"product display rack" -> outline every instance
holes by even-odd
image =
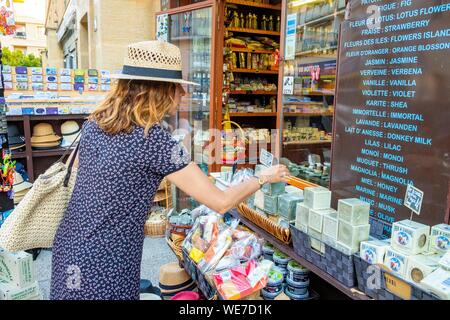
[[[345,286],[335,279],[332,276],[321,270],[313,264],[304,259],[294,252],[293,248],[290,246],[285,244],[281,241],[263,229],[258,226],[248,219],[240,214],[237,210],[232,210],[231,213],[233,217],[240,220],[241,222],[267,241],[269,242],[282,252],[289,256],[328,283],[332,285],[337,289],[348,297],[355,300],[371,300],[368,296],[362,293],[356,288],[349,288]]]
[[[24,151],[12,151],[12,158],[25,163],[24,164],[29,176],[30,182],[33,183],[40,174],[41,174],[62,156],[67,150],[66,148],[59,148],[44,150],[33,150],[31,143],[32,131],[34,125],[40,122],[48,122],[52,124],[56,134],[61,136],[60,125],[65,121],[72,120],[78,122],[81,128],[82,124],[88,116],[88,114],[69,114],[67,115],[33,115],[11,116],[7,116],[8,123],[12,123],[23,129],[25,140],[25,144]]]

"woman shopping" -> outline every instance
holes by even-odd
[[[225,191],[219,190],[197,166],[191,162],[186,151],[161,124],[165,116],[175,114],[181,98],[185,93],[181,84],[195,84],[182,80],[180,50],[175,46],[161,41],[150,41],[130,45],[121,74],[111,76],[119,79],[114,89],[93,113],[83,127],[78,156],[78,174],[71,201],[57,232],[53,249],[51,299],[60,300],[139,300],[140,271],[144,239],[144,225],[157,189],[164,177],[199,202],[220,213],[224,213],[243,201],[267,183],[284,182],[288,171],[285,166],[275,166],[262,171],[259,175]]]

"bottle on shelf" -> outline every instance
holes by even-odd
[[[258,18],[256,14],[253,14],[253,21],[252,28],[254,29],[258,29]]]
[[[233,19],[232,26],[238,28],[239,26],[239,17],[237,12],[235,10],[233,14]]]
[[[274,31],[274,28],[273,17],[272,14],[269,18],[268,29],[270,31]]]
[[[243,28],[245,27],[245,22],[244,15],[245,14],[241,13],[240,18],[240,27]]]
[[[251,14],[249,12],[246,18],[246,21],[245,28],[250,29],[252,28],[252,19],[253,19]]]
[[[262,16],[261,25],[261,30],[267,30],[267,20],[265,15]]]
[[[276,27],[276,31],[279,32],[280,32],[281,21],[280,20],[280,16],[277,17]]]

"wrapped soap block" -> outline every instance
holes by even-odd
[[[450,271],[445,270],[440,268],[438,268],[424,279],[422,280],[421,284],[424,288],[428,290],[438,297],[443,300],[450,300]]]
[[[388,269],[391,272],[403,278],[406,276],[408,257],[409,256],[405,254],[395,250],[391,248],[389,248],[386,253],[385,255],[384,264]]]
[[[338,216],[337,212],[332,212],[323,216],[323,232],[322,230],[323,235],[334,240],[335,241],[337,241],[338,237],[338,225],[339,221],[338,220]]]
[[[430,231],[430,227],[426,225],[416,222],[409,220],[402,220],[404,221],[395,222],[392,227],[392,233],[391,244],[392,248],[405,253],[409,255],[416,255],[427,251],[428,247],[428,243]]]
[[[264,208],[264,193],[260,190],[258,190],[254,195],[254,204],[255,208],[257,208],[263,210]]]
[[[278,197],[278,211],[280,215],[290,221],[296,219],[296,212],[297,204],[303,201],[302,197],[295,194],[283,194]]]
[[[325,244],[319,239],[311,238],[311,248],[321,253],[321,254],[325,254]]]
[[[271,183],[273,184],[266,183],[268,184],[264,184],[261,190],[263,191],[263,193],[267,194],[272,196],[281,195],[285,193],[285,184],[283,183]]]
[[[307,233],[309,220],[309,211],[310,209],[302,202],[298,203],[297,202],[296,211],[296,227],[305,233]]]
[[[353,225],[365,225],[369,224],[370,204],[355,198],[350,199],[340,199],[338,202],[338,216],[341,221],[344,221]]]
[[[428,256],[420,255],[410,256],[408,259],[406,276],[406,280],[413,283],[420,284],[422,280],[434,271],[439,267],[439,255],[426,255]]]
[[[253,195],[249,197],[246,199],[246,203],[248,206],[249,207],[252,209],[254,208],[254,204],[255,196],[253,193]]]
[[[266,194],[264,194],[264,207],[263,209],[269,213],[273,214],[277,214],[278,204],[278,196],[273,196]]]
[[[304,189],[304,199],[305,205],[312,209],[325,209],[330,208],[331,202],[331,191],[323,187],[309,187]]]
[[[450,252],[448,252],[442,256],[439,261],[439,263],[440,267],[446,270],[450,271]]]
[[[300,189],[296,187],[290,185],[286,185],[288,186],[285,186],[285,192],[288,193],[295,194],[303,197],[303,190]]]
[[[450,225],[446,224],[440,224],[432,227],[431,231],[430,244],[430,251],[437,253],[441,253],[443,254],[449,251],[450,251]]]
[[[352,255],[359,251],[358,250],[349,246],[346,245],[337,241],[336,244],[335,248],[339,251],[346,255],[350,256],[351,255]]]
[[[308,228],[309,229],[313,229],[318,232],[322,233],[323,225],[323,220],[325,215],[329,215],[337,212],[336,211],[336,210],[329,208],[327,209],[310,209],[309,213]]]
[[[368,240],[370,231],[370,224],[365,225],[361,225],[355,226],[341,220],[338,226],[338,243],[342,244],[352,249],[352,251],[356,252],[360,249],[360,242]]]
[[[311,238],[312,239],[314,239],[322,241],[322,233],[315,230],[309,227],[308,226],[307,233]]]
[[[364,260],[370,264],[383,264],[386,251],[389,247],[389,243],[384,241],[376,240],[372,240],[368,241],[362,241],[360,245],[360,257]]]

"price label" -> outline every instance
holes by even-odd
[[[287,95],[291,95],[293,94],[294,82],[294,77],[290,76],[285,76],[283,80],[283,94]]]
[[[266,150],[265,149],[261,149],[260,156],[260,163],[268,167],[274,166],[273,165],[274,159],[274,155],[270,153]]]
[[[385,273],[385,279],[386,289],[393,294],[405,300],[410,300],[411,298],[411,290],[412,292],[411,285],[410,285],[404,281],[387,273]]]
[[[420,212],[423,200],[424,195],[423,191],[422,191],[415,187],[411,185],[408,185],[407,188],[404,203],[405,206],[414,212],[418,215],[420,215]]]

